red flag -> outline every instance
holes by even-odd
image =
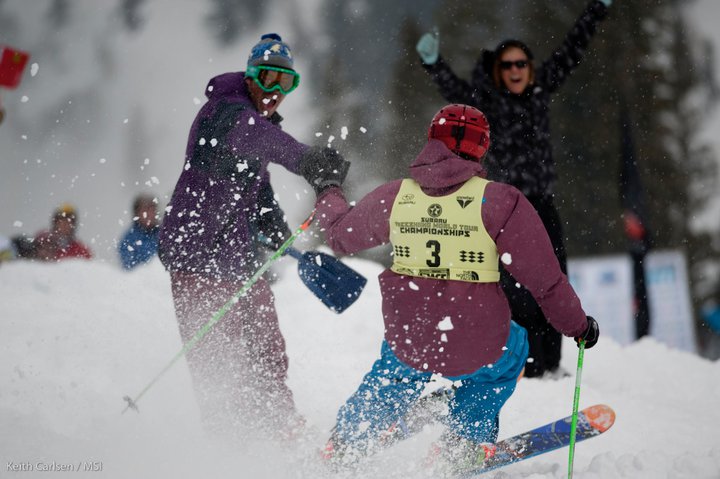
[[[20,82],[22,74],[30,56],[28,53],[8,47],[2,47],[2,52],[0,59],[0,86],[12,89],[16,88]]]

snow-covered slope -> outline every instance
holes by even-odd
[[[135,396],[181,347],[173,313],[168,277],[157,261],[128,274],[102,262],[69,261],[59,264],[5,263],[0,271],[0,478],[47,478],[49,473],[38,469],[63,465],[74,468],[102,466],[92,477],[115,478],[299,478],[334,477],[317,466],[315,451],[323,445],[339,405],[353,391],[377,354],[382,333],[379,293],[375,278],[380,270],[376,264],[351,258],[345,261],[368,277],[368,285],[360,300],[341,316],[330,312],[306,290],[295,274],[293,260],[283,259],[274,289],[291,362],[290,381],[299,408],[310,424],[306,442],[293,445],[266,444],[249,438],[244,444],[217,444],[204,437],[185,361],[178,362],[139,402],[140,412],[123,413],[123,395]],[[582,479],[609,478],[720,478],[720,364],[670,349],[649,339],[624,348],[606,338],[586,353],[580,406],[606,402],[617,411],[617,423],[605,435],[577,445],[574,477]],[[523,380],[501,415],[501,437],[511,435],[570,413],[574,386],[573,376],[559,380]],[[420,477],[417,467],[439,430],[430,430],[372,459],[366,469],[346,477]],[[567,477],[567,449],[532,459],[497,472],[494,477],[553,478]],[[577,350],[570,339],[564,345],[563,368],[574,372]],[[54,472],[51,477],[76,477],[78,472]],[[26,468],[15,473],[11,467]]]

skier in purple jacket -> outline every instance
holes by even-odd
[[[489,126],[483,113],[470,106],[454,104],[442,108],[432,120],[427,145],[410,166],[410,178],[383,184],[351,207],[340,189],[332,186],[320,192],[317,203],[318,217],[329,244],[336,253],[349,254],[389,242],[393,245],[393,266],[379,275],[385,331],[380,356],[359,387],[339,410],[336,427],[324,453],[326,459],[344,464],[370,452],[382,441],[382,435],[398,421],[419,397],[432,374],[439,374],[459,384],[450,402],[446,431],[439,442],[440,459],[436,463],[454,468],[481,463],[498,436],[500,409],[513,392],[524,367],[528,352],[527,331],[515,323],[499,281],[499,260],[534,295],[551,324],[564,335],[586,340],[586,347],[593,347],[600,334],[595,320],[587,316],[560,266],[539,216],[523,194],[513,186],[486,180],[482,160],[489,146]]]
[[[334,172],[333,181],[341,183],[350,164],[331,148],[313,148],[299,142],[280,128],[281,116],[276,112],[286,95],[298,87],[300,76],[294,69],[291,51],[278,34],[267,34],[252,48],[245,72],[226,73],[211,79],[206,89],[207,103],[200,109],[190,130],[183,169],[165,213],[160,234],[159,257],[170,274],[174,305],[182,339],[186,343],[237,292],[266,259],[257,237],[261,234],[278,246],[289,237],[290,231],[271,188],[268,165],[271,161],[304,176],[316,189],[323,186],[317,176],[319,165],[330,165]],[[288,360],[274,305],[274,297],[267,281],[260,279],[186,356],[206,426],[215,433],[239,437],[249,430],[274,437],[293,434],[304,422],[295,409],[292,394],[286,384]]]

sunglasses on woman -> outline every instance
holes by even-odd
[[[286,95],[299,86],[300,76],[297,72],[289,69],[263,65],[259,66],[251,66],[247,68],[246,76],[252,78],[261,89],[266,92],[278,91]]]
[[[514,66],[518,68],[518,69],[522,69],[527,67],[529,63],[527,60],[518,60],[514,61],[502,61],[498,64],[502,70],[509,70]]]

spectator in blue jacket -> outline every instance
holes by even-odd
[[[129,270],[147,262],[158,253],[158,238],[160,229],[157,211],[157,199],[147,195],[138,195],[133,202],[133,221],[131,227],[124,235],[119,245],[118,249],[121,262],[124,269]]]

